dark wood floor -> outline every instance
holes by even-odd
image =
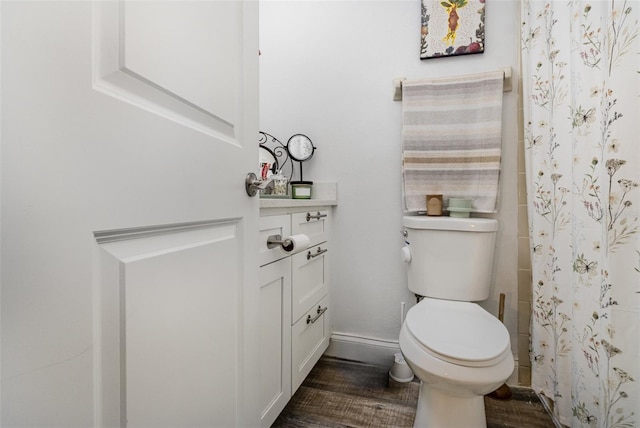
[[[388,378],[388,368],[331,358],[323,357],[312,371],[275,422],[273,427],[330,427],[335,428],[358,427],[412,427],[418,394],[419,382],[399,383]],[[512,400],[497,400],[485,397],[488,428],[553,428],[554,424],[536,395],[527,388],[512,388],[513,396]]]

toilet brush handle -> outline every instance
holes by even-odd
[[[498,318],[502,323],[504,320],[504,311],[505,299],[505,295],[504,293],[500,293],[499,300]]]

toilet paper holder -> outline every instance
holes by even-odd
[[[267,248],[272,249],[278,247],[282,247],[283,250],[288,251],[292,250],[294,244],[292,240],[287,238],[283,239],[281,235],[277,234],[275,235],[270,235],[267,239]]]
[[[296,254],[308,248],[310,244],[310,240],[308,236],[304,234],[300,234],[283,237],[279,234],[274,234],[267,237],[267,249],[281,248],[285,252],[289,254]]]

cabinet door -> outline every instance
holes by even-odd
[[[301,213],[295,213],[291,215],[292,224],[291,229],[293,234],[304,234],[309,237],[311,245],[316,245],[327,240],[329,229],[329,210],[315,210]]]
[[[292,328],[292,395],[296,391],[303,381],[320,358],[329,345],[329,331],[328,296],[326,296],[304,315]]]
[[[307,250],[292,256],[292,318],[291,323],[293,324],[315,305],[320,299],[328,294],[328,260],[327,256],[328,252],[328,245],[326,242],[319,245],[312,247]]]
[[[291,396],[291,330],[289,322],[290,318],[291,272],[291,258],[285,258],[260,268],[260,322],[261,328],[260,351],[260,392],[261,426],[269,427],[284,408]]]

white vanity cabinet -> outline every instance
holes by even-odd
[[[262,210],[260,220],[260,284],[261,310],[261,367],[260,386],[261,390],[262,426],[271,425],[329,345],[330,330],[329,319],[329,302],[328,265],[329,256],[328,233],[331,209],[327,207],[287,207],[273,210]],[[278,247],[269,249],[266,244],[269,236],[278,235],[283,237],[304,233],[310,240],[309,248],[291,255]]]
[[[328,258],[329,250],[327,237],[328,211],[316,211],[292,215],[292,228],[294,233],[304,233],[310,238],[311,244],[309,249],[291,256],[292,262],[292,316],[291,320],[292,328],[292,391],[295,392],[329,345],[328,304]]]

